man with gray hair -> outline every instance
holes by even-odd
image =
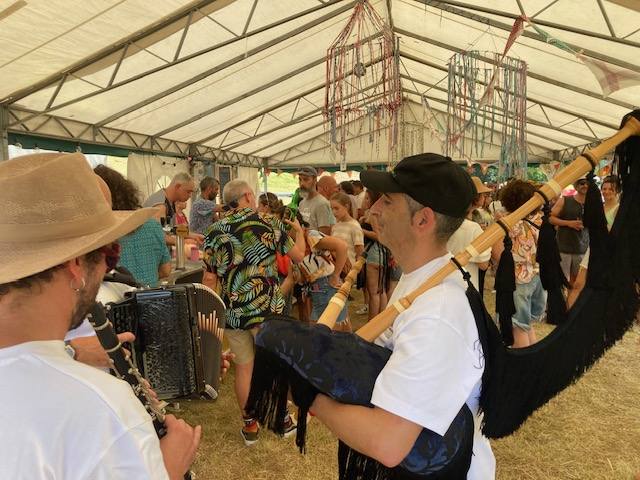
[[[235,393],[243,418],[244,425],[241,432],[245,445],[253,445],[258,439],[258,425],[256,420],[246,414],[245,407],[249,392],[254,360],[254,338],[258,328],[269,314],[282,314],[286,303],[279,287],[276,254],[288,255],[295,264],[303,259],[305,251],[304,233],[298,221],[284,221],[297,231],[295,243],[289,236],[283,223],[274,216],[258,213],[255,194],[247,182],[242,180],[233,180],[225,185],[223,192],[224,203],[230,208],[227,214],[208,229],[204,242],[205,252],[204,260],[207,267],[204,283],[221,294],[227,308],[225,336],[235,357]],[[285,436],[295,433],[295,424],[289,415],[286,422]]]
[[[197,233],[204,234],[207,228],[218,219],[216,213],[223,211],[222,207],[216,204],[215,200],[219,192],[220,185],[217,179],[210,176],[206,176],[200,182],[200,187],[201,197],[194,201],[191,208],[190,219],[190,230]]]
[[[175,202],[187,202],[191,197],[195,188],[193,178],[187,172],[180,172],[175,175],[170,183],[166,188],[158,190],[147,198],[142,207],[163,207],[163,213],[161,217],[164,221],[164,225],[172,225],[173,220],[176,213]]]

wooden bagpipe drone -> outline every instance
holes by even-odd
[[[480,409],[483,414],[482,433],[489,438],[500,438],[515,432],[531,414],[576,380],[633,326],[639,306],[640,252],[635,248],[640,238],[640,109],[623,117],[620,131],[596,147],[585,152],[560,171],[517,210],[500,219],[413,292],[389,307],[353,334],[330,331],[342,307],[361,261],[357,264],[316,325],[309,326],[288,318],[275,316],[264,322],[256,338],[256,357],[247,410],[272,431],[283,432],[288,394],[299,408],[297,444],[303,451],[307,412],[318,392],[343,403],[368,406],[376,379],[392,352],[371,342],[392,326],[397,316],[410,307],[415,299],[467,264],[470,259],[508,235],[509,230],[543,205],[545,214],[538,241],[538,259],[542,284],[548,293],[547,320],[557,326],[548,336],[528,348],[509,349],[513,298],[514,280],[498,296],[496,304],[502,334],[486,310],[480,295],[468,280],[467,297],[476,322],[484,356]],[[396,467],[390,469],[340,443],[339,451],[340,480],[425,479],[465,479],[470,464],[473,444],[473,416],[464,404],[444,437],[423,428],[410,454]],[[582,222],[589,231],[591,251],[586,286],[572,307],[567,310],[563,292],[566,282],[561,270],[554,228],[549,222],[549,201],[561,194],[562,190],[587,173],[590,181]],[[601,158],[614,147],[616,167],[622,186],[620,206],[612,229],[607,229],[600,192],[594,181],[593,172]],[[513,272],[513,259],[507,247],[501,259],[495,283],[507,283],[497,276]]]

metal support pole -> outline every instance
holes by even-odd
[[[8,107],[4,106],[0,106],[0,161],[9,160],[8,143],[8,133],[7,128],[9,121],[9,116]]]
[[[266,194],[268,191],[268,179],[267,175],[268,165],[268,161],[265,157],[263,160],[262,172],[263,176],[263,192]]]

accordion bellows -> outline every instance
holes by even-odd
[[[117,333],[132,331],[136,337],[132,350],[134,361],[143,376],[149,381],[161,400],[168,400],[195,395],[206,395],[215,399],[219,386],[222,339],[225,323],[225,305],[215,292],[201,284],[182,284],[158,288],[137,290],[128,293],[126,300],[111,304],[108,313]]]

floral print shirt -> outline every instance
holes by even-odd
[[[267,315],[283,313],[285,301],[279,287],[276,259],[276,252],[284,255],[294,246],[293,241],[288,235],[282,222],[271,215],[260,214],[249,208],[243,208],[231,212],[226,216],[209,227],[205,236],[205,262],[209,271],[216,274],[222,286],[222,296],[227,308],[227,327],[234,329],[250,329],[260,324]]]
[[[536,260],[537,243],[540,230],[524,219],[517,222],[510,232],[510,236],[513,244],[512,250],[515,266],[516,283],[521,284],[529,283],[535,276],[539,274],[539,266]],[[527,219],[539,227],[541,224],[542,213],[538,212],[528,217]]]

